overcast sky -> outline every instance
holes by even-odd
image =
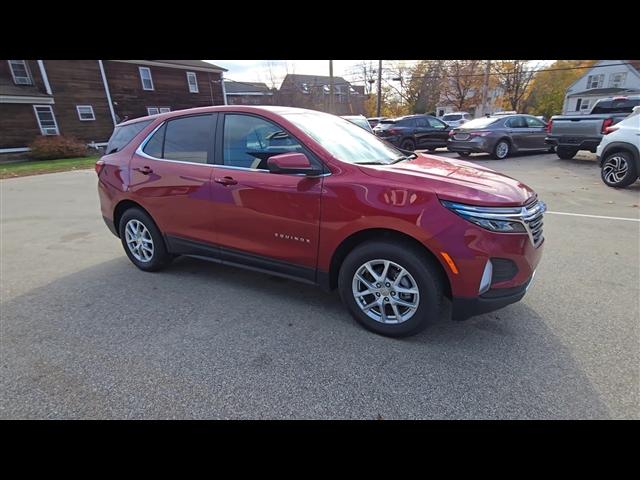
[[[230,80],[252,82],[263,82],[270,86],[275,82],[275,87],[279,88],[282,81],[287,73],[318,75],[329,75],[329,60],[208,60],[204,60],[228,69],[223,76]],[[334,76],[342,76],[348,81],[353,81],[357,79],[356,68],[364,60],[333,60]],[[553,60],[532,60],[530,65],[548,65]],[[413,64],[417,60],[406,60],[407,65]],[[375,65],[377,64],[377,60],[367,60]]]
[[[287,73],[291,73],[315,75],[329,75],[329,60],[210,60],[204,60],[228,69],[224,74],[225,78],[237,81],[264,82],[271,86],[271,75],[278,88]],[[347,81],[354,80],[354,69],[364,60],[333,60],[334,75],[344,77]],[[406,61],[410,64],[415,61]]]

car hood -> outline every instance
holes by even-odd
[[[536,194],[531,188],[515,179],[492,170],[469,162],[431,155],[419,154],[416,159],[401,162],[391,165],[373,165],[359,166],[363,173],[371,176],[404,183],[417,188],[428,190],[443,199],[476,205],[493,206],[517,206],[525,204],[535,198]]]

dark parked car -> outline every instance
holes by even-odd
[[[447,139],[449,134],[450,128],[447,124],[433,116],[427,115],[411,115],[407,116],[382,120],[374,129],[374,133],[379,137],[404,150],[412,151],[418,148],[433,150],[437,148],[447,146]]]
[[[472,120],[459,127],[451,130],[447,146],[448,150],[456,152],[462,157],[466,157],[471,153],[490,153],[494,158],[503,159],[507,157],[512,153],[520,151],[541,150],[550,150],[549,145],[545,143],[546,131],[546,124],[535,116],[517,114],[513,115],[492,116]]]
[[[486,168],[473,168],[467,162],[419,153],[408,155],[349,122],[327,113],[295,108],[233,105],[190,109],[150,116],[117,125],[104,155],[96,164],[102,215],[109,229],[120,238],[124,251],[134,265],[144,271],[154,271],[168,266],[180,254],[296,279],[332,290],[337,288],[349,311],[362,325],[378,333],[393,336],[412,335],[440,316],[440,306],[445,296],[451,300],[453,317],[459,319],[495,310],[520,300],[530,285],[543,251],[543,214],[546,208],[534,191],[518,181]],[[199,308],[209,308],[213,317],[227,314],[215,308],[215,298],[205,297]]]

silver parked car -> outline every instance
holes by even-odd
[[[357,125],[371,133],[373,133],[373,130],[367,118],[362,115],[352,115],[348,116],[343,116],[341,117]]]
[[[448,113],[439,118],[452,128],[460,126],[473,118],[471,114],[467,112],[451,112],[453,113]]]
[[[551,149],[545,142],[547,124],[534,116],[521,114],[510,114],[474,119],[450,131],[447,147],[449,151],[457,152],[461,157],[466,157],[472,153],[490,153],[493,158],[502,159],[506,158],[512,153],[522,151],[547,150]]]

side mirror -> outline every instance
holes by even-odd
[[[313,167],[306,155],[302,153],[293,152],[271,156],[267,161],[268,168],[271,173],[282,174],[293,174],[318,175],[321,173],[320,169]]]

